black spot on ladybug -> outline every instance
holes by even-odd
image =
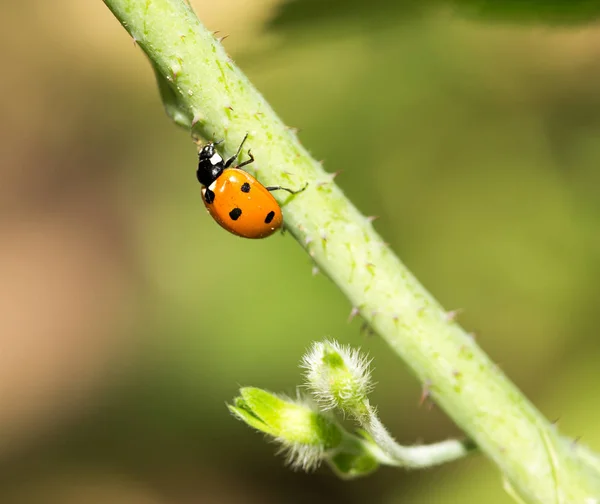
[[[245,193],[249,193],[251,188],[250,184],[247,182],[245,182],[241,187],[241,191]]]
[[[204,195],[206,203],[211,204],[214,202],[215,197],[215,193],[209,189],[207,188]]]
[[[241,209],[236,207],[232,210],[229,213],[230,218],[235,221],[241,216],[242,212],[242,210]]]
[[[272,211],[267,214],[267,215],[264,222],[267,224],[271,223],[275,215],[275,213],[276,212]]]

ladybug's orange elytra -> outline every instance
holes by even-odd
[[[208,188],[204,187],[202,191],[203,201],[211,216],[224,228],[236,235],[248,238],[263,238],[272,234],[281,227],[283,220],[281,210],[277,202],[267,189],[248,173],[238,168],[231,168],[225,170]],[[212,202],[208,201],[206,195],[209,190],[215,196],[210,196]]]
[[[226,161],[216,152],[214,142],[205,145],[199,153],[199,163],[197,173],[197,177],[202,186],[202,198],[209,213],[219,225],[233,234],[247,238],[255,239],[268,237],[281,227],[283,223],[281,208],[269,191],[284,190],[294,194],[298,193],[304,190],[306,186],[297,191],[278,186],[272,187],[265,187],[256,178],[240,168],[253,162],[254,158],[249,149],[248,154],[250,159],[234,167],[230,168],[237,158],[248,135],[246,135],[239,147],[237,153]]]

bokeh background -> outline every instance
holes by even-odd
[[[301,379],[297,363],[310,342],[329,336],[365,349],[374,359],[377,387],[372,397],[387,425],[400,442],[434,441],[461,433],[437,408],[418,407],[420,385],[380,339],[360,332],[361,320],[347,321],[351,306],[323,275],[313,276],[311,260],[289,235],[251,243],[225,233],[206,215],[195,178],[196,149],[186,132],[174,126],[164,114],[149,64],[102,2],[25,0],[0,3],[0,39],[4,60],[0,92],[0,502],[6,504],[360,503],[510,503],[494,467],[480,455],[436,470],[408,473],[385,468],[359,481],[340,482],[325,467],[310,476],[285,469],[273,446],[232,418],[225,407],[242,384],[293,394]],[[289,125],[300,128],[301,140],[330,171],[344,170],[336,181],[366,215],[379,215],[376,229],[447,309],[462,309],[460,320],[486,350],[549,418],[559,419],[562,431],[600,450],[598,305],[600,296],[600,25],[588,11],[573,25],[574,12],[551,11],[546,22],[512,7],[503,16],[476,17],[477,1],[458,11],[441,1],[424,12],[413,2],[372,1],[194,0],[193,5],[206,26],[227,35],[226,49]]]

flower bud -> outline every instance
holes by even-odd
[[[272,437],[282,445],[282,451],[288,452],[288,462],[294,467],[309,470],[317,467],[324,458],[342,442],[344,434],[340,426],[332,419],[301,402],[282,398],[261,389],[248,387],[240,390],[240,396],[236,398],[233,406],[229,406],[230,411],[238,418],[254,428],[267,434]]]
[[[358,351],[341,345],[335,341],[316,342],[304,357],[302,362],[308,386],[316,399],[323,407],[331,409],[339,408],[360,419],[367,414],[368,395],[372,388],[371,378],[369,366],[370,361]]]

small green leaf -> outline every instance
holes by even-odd
[[[293,465],[307,470],[315,467],[334,450],[341,445],[346,434],[336,421],[324,414],[315,410],[309,405],[301,402],[282,398],[258,388],[248,387],[240,389],[240,397],[235,398],[233,406],[229,405],[229,409],[236,417],[252,427],[272,437],[281,444],[284,450],[288,452],[288,461]]]
[[[243,421],[253,428],[271,435],[275,435],[273,433],[265,423],[250,412],[243,408],[228,405],[229,410],[239,419]]]
[[[329,459],[328,462],[338,476],[345,479],[350,479],[365,476],[375,471],[379,466],[379,464],[373,456],[367,453],[356,454],[344,452],[340,452]]]
[[[339,426],[320,412],[315,411],[305,404],[284,399],[258,388],[247,387],[240,390],[244,406],[245,418],[252,417],[255,424],[261,423],[263,427],[260,430],[289,443],[307,445],[318,446],[323,450],[329,450],[339,445],[342,439],[342,432]]]

